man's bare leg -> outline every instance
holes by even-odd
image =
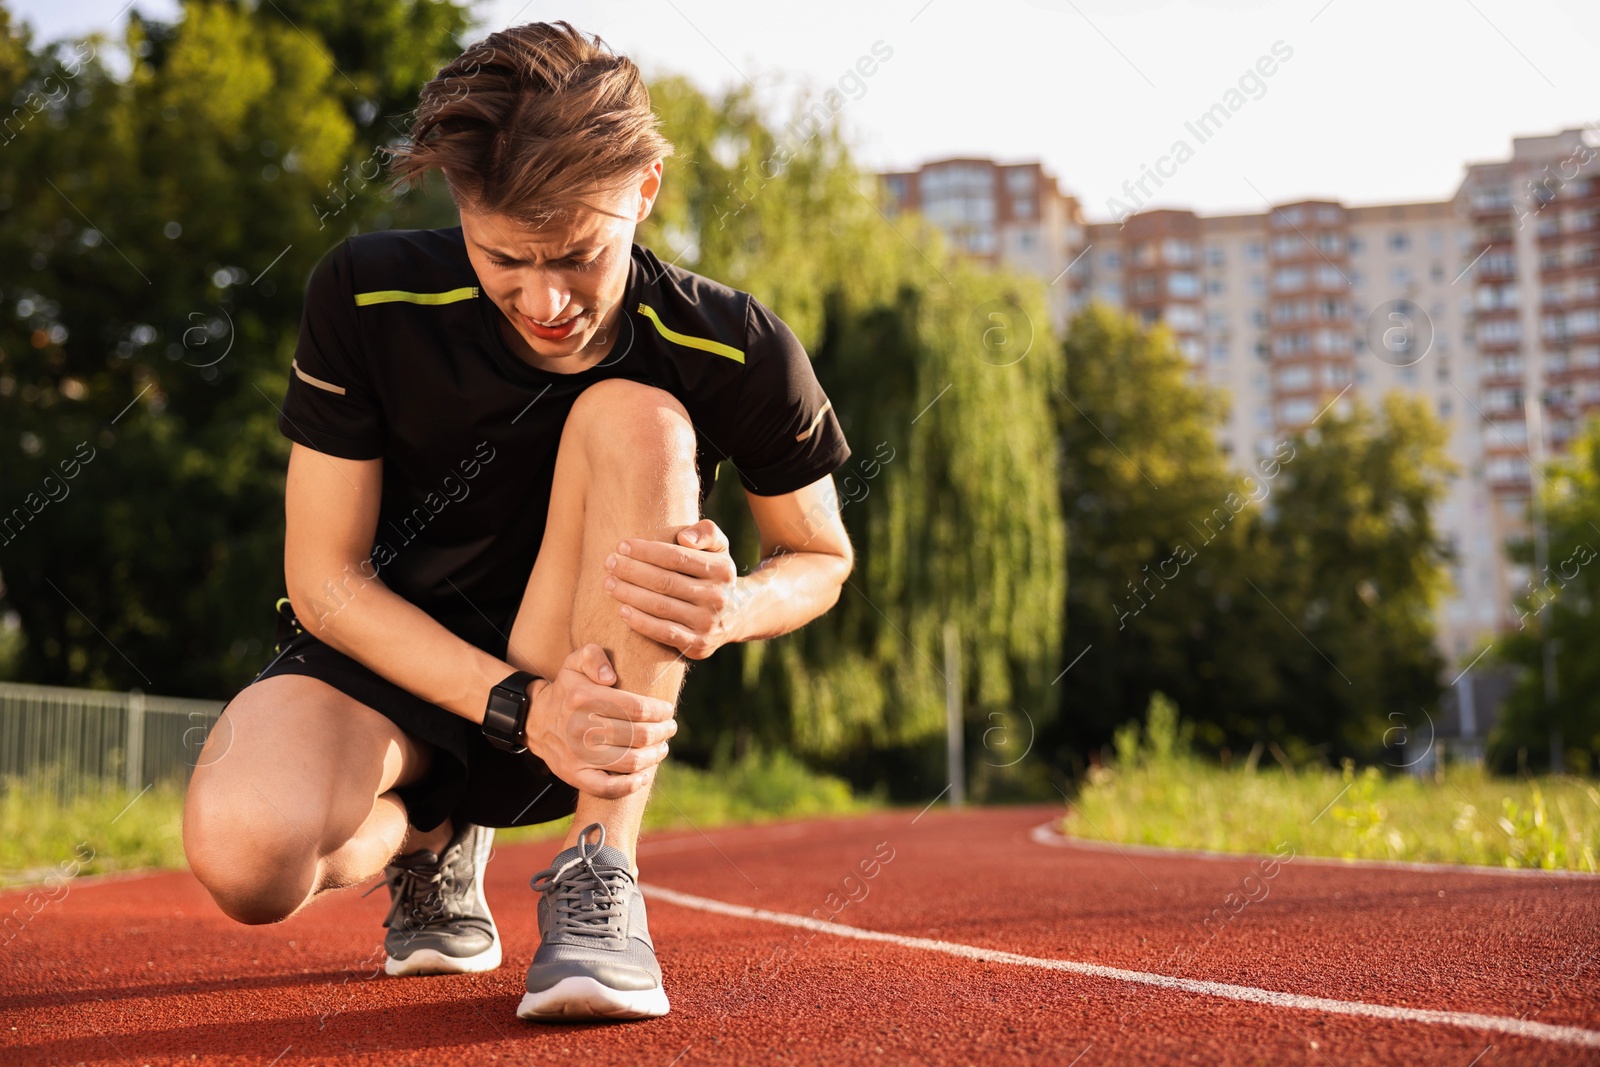
[[[697,520],[699,497],[694,430],[683,407],[665,391],[625,380],[609,380],[592,385],[577,400],[563,432],[544,539],[510,638],[509,660],[518,667],[550,678],[573,649],[592,642],[606,649],[618,678],[617,689],[675,702],[687,669],[681,653],[637,634],[620,616],[618,603],[604,590],[607,560],[628,537],[672,542],[679,531]],[[635,865],[638,833],[650,790],[645,789],[613,801],[581,793],[565,847],[575,844],[582,829],[595,822],[605,827],[607,843],[624,852]]]
[[[323,891],[358,883],[383,870],[395,852],[424,846],[449,824],[424,836],[420,845],[394,788],[422,779],[431,763],[432,747],[406,734],[388,718],[317,679],[291,675],[269,678],[246,688],[232,700],[202,752],[186,797],[183,827],[186,852],[191,868],[225,913],[244,923],[270,923],[289,917]]]

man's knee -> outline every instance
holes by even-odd
[[[246,784],[242,789],[221,779],[219,775],[199,773],[191,784],[185,803],[183,826],[185,853],[192,871],[223,912],[237,921],[253,925],[277,922],[289,917],[306,901],[315,882],[319,857],[312,843],[272,810],[269,804]]]
[[[663,389],[624,379],[609,379],[590,386],[578,397],[569,416],[569,426],[582,434],[589,455],[600,462],[621,457],[636,461],[642,456],[656,456],[670,465],[687,463],[692,469],[696,454],[696,435],[688,413],[676,397]]]

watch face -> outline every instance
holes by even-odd
[[[518,753],[526,750],[521,737],[527,702],[526,691],[499,684],[492,688],[487,703],[483,725],[484,736],[496,747],[509,752]]]

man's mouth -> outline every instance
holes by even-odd
[[[570,336],[587,317],[588,311],[583,311],[552,323],[543,323],[524,314],[519,313],[524,325],[533,336],[546,340],[560,340]]]

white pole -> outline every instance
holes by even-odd
[[[960,653],[957,630],[953,623],[947,622],[943,629],[945,660],[947,720],[947,767],[950,783],[950,804],[953,809],[964,805],[964,764],[963,719],[961,703],[961,684]]]
[[[125,776],[125,786],[131,792],[138,792],[143,788],[142,781],[144,741],[145,696],[141,690],[133,689],[128,692],[127,717],[127,738]]]

